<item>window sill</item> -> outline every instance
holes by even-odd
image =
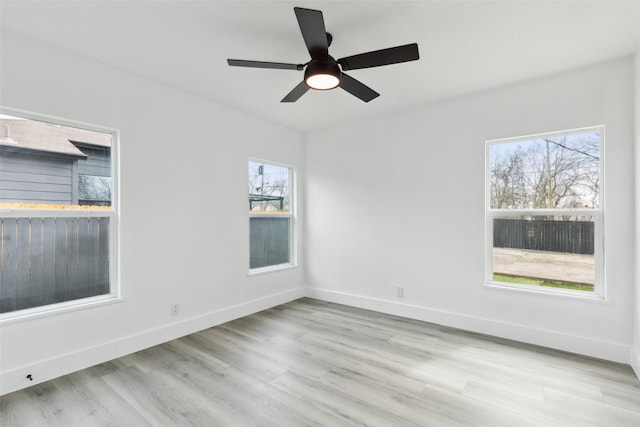
[[[4,313],[0,315],[0,325],[3,326],[10,324],[33,320],[50,316],[91,308],[122,302],[123,297],[115,295],[103,295],[95,297],[88,298],[81,300],[77,300],[20,310]]]
[[[279,265],[250,269],[247,275],[252,276],[281,271],[290,269],[297,268],[297,264],[279,264]]]
[[[584,291],[567,290],[552,288],[544,289],[538,289],[538,287],[500,282],[487,281],[484,285],[485,289],[510,292],[516,292],[555,297],[566,298],[597,303],[610,304],[606,297],[597,293],[588,293]]]

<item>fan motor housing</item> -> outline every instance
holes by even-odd
[[[335,88],[339,85],[341,75],[341,71],[337,63],[333,58],[330,57],[326,59],[313,59],[306,67],[304,75],[304,81],[311,89],[320,90],[327,90]],[[319,76],[319,75],[336,77],[335,85],[328,87],[319,88],[313,85],[309,84],[309,79],[315,76]]]

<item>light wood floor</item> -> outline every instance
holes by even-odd
[[[391,427],[409,425],[432,426],[465,425],[492,426],[640,426],[640,383],[627,366],[360,309],[309,299],[301,299],[5,396],[0,399],[0,426],[167,426],[184,425],[207,426],[303,426],[310,425],[343,426],[362,425]]]

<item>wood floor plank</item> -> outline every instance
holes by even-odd
[[[51,425],[56,425],[53,423],[48,423],[45,415],[38,413],[36,406],[32,404],[28,391],[21,390],[16,392],[6,395],[0,397],[0,426],[13,426],[28,425],[36,427]]]
[[[463,390],[462,395],[488,406],[492,406],[505,409],[522,416],[536,421],[541,425],[558,425],[567,424],[563,414],[559,411],[554,411],[554,407],[546,407],[542,401],[533,401],[523,396],[515,395],[508,391],[490,384],[474,381],[469,381]]]
[[[49,381],[9,395],[0,397],[0,400],[4,401],[0,406],[2,413],[0,417],[3,421],[2,426],[38,425],[47,426],[55,426],[82,425],[82,421],[71,408],[71,404],[59,390],[54,382]],[[7,417],[6,425],[5,422],[5,412]]]
[[[640,413],[612,406],[601,402],[597,402],[554,389],[551,387],[545,387],[545,404],[561,409],[567,419],[581,425],[602,425],[602,420],[607,420],[607,425],[618,426],[640,426]]]
[[[216,328],[218,333],[235,341],[239,348],[252,352],[254,354],[263,356],[264,359],[273,360],[288,371],[292,371],[311,378],[316,378],[327,372],[331,366],[331,362],[322,361],[315,357],[311,354],[273,345],[273,341],[269,341],[270,345],[266,345],[262,342],[257,342],[250,339],[224,327]]]
[[[419,424],[413,423],[402,417],[396,415],[382,407],[367,403],[368,393],[348,393],[320,382],[290,372],[280,376],[270,383],[286,392],[300,397],[307,402],[347,422],[357,425],[382,426],[418,426]]]
[[[5,426],[209,426],[382,426],[622,426],[640,426],[640,382],[629,366],[367,310],[307,298],[303,298],[44,383],[0,397],[0,425]]]
[[[624,408],[625,409],[640,413],[640,391],[635,388],[625,388],[627,389],[618,388],[614,389],[604,388],[602,389],[603,395],[603,402],[614,407]]]
[[[96,376],[89,370],[84,370],[60,378],[55,382],[60,395],[65,396],[65,401],[69,403],[69,407],[75,414],[81,422],[87,425],[134,425],[143,426],[150,425],[129,403],[118,394],[101,378]]]
[[[454,391],[461,391],[467,381],[464,376],[454,372],[449,372],[430,363],[426,363],[426,359],[418,362],[402,355],[391,354],[375,347],[361,347],[351,342],[333,338],[329,335],[320,335],[316,332],[300,337],[301,341],[311,343],[329,349],[340,357],[360,361],[361,363],[379,367],[418,381]]]
[[[277,348],[285,348],[300,355],[300,357],[310,357],[314,360],[327,366],[327,372],[331,369],[343,369],[353,371],[377,380],[400,390],[405,390],[414,393],[419,393],[424,389],[425,383],[406,375],[400,370],[395,370],[391,367],[377,365],[366,359],[346,356],[331,349],[327,349],[321,345],[316,345],[310,342],[293,341],[285,337],[275,337],[270,341],[276,344]]]

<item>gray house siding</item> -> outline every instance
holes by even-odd
[[[0,150],[0,202],[17,203],[34,203],[71,204],[73,200],[73,165],[76,159],[67,157],[43,155]]]
[[[92,144],[81,142],[71,141],[76,147],[86,155],[86,158],[78,160],[77,165],[77,177],[76,181],[79,185],[77,197],[77,203],[81,205],[98,205],[107,206],[111,204],[111,151],[110,147],[99,146]]]
[[[78,200],[82,193],[79,188],[79,183],[81,176],[96,177],[111,177],[111,159],[109,147],[97,147],[79,143],[73,143],[87,155],[86,159],[64,155],[50,154],[43,154],[30,150],[23,150],[5,147],[0,147],[0,202],[15,203],[63,204],[67,205],[92,204],[92,201]],[[101,197],[98,204],[109,204],[111,195]]]
[[[111,166],[110,162],[111,134],[32,120],[16,118],[0,118],[0,133],[3,129],[4,136],[0,135],[0,203],[60,204],[65,205],[92,204],[109,205],[111,197]]]
[[[78,173],[81,175],[106,176],[111,176],[111,164],[110,147],[93,147],[87,144],[72,141],[72,143],[86,155],[87,159],[78,161]]]

